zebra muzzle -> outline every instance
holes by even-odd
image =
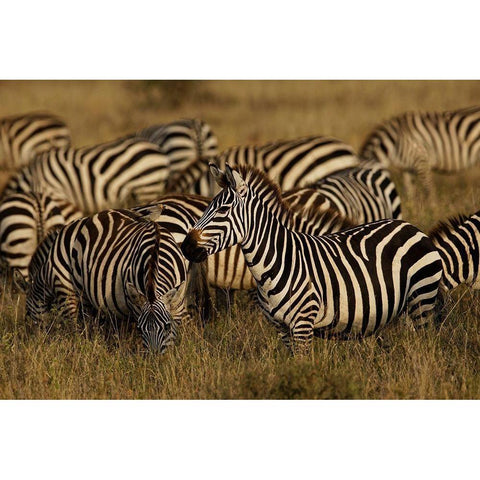
[[[199,263],[204,261],[208,257],[207,251],[205,248],[198,245],[198,242],[200,234],[198,230],[192,229],[187,235],[181,246],[182,252],[186,258],[190,261]]]

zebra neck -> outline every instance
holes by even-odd
[[[269,209],[261,209],[256,212],[255,217],[250,220],[251,223],[245,238],[240,244],[243,253],[248,267],[252,275],[255,279],[259,288],[269,278],[276,274],[279,268],[284,266],[281,261],[279,266],[279,255],[275,252],[283,252],[285,248],[292,244],[292,237],[296,234],[289,229],[289,216],[285,217],[282,212]],[[294,255],[297,253],[290,248],[287,255]]]

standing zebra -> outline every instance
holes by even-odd
[[[416,173],[423,183],[428,193],[432,186],[431,170],[446,173],[456,172],[473,166],[480,158],[480,106],[475,106],[454,111],[440,112],[408,112],[390,119],[373,130],[364,143],[360,151],[360,157],[369,160],[377,160],[386,166],[398,169],[404,173],[404,180],[407,190],[411,190],[411,173]]]
[[[0,166],[9,169],[18,169],[33,159],[36,155],[54,148],[69,147],[71,140],[69,130],[63,120],[56,116],[48,113],[35,112],[26,114],[7,117],[0,119],[0,132],[1,142],[3,149],[3,157],[0,161]]]
[[[118,208],[141,202],[152,200],[163,192],[169,172],[169,159],[159,151],[158,147],[148,142],[129,139],[121,139],[91,147],[53,149],[37,157],[10,179],[5,188],[4,194],[27,192],[52,192],[57,196],[69,201],[86,215],[108,208]]]
[[[429,235],[433,243],[439,252],[442,261],[443,269],[443,277],[441,283],[441,287],[442,291],[452,290],[461,284],[465,284],[470,287],[476,289],[480,289],[480,211],[468,217],[465,215],[460,215],[450,218],[444,222],[439,222],[431,231]]]
[[[337,233],[316,237],[293,231],[291,221],[292,213],[283,202],[278,189],[258,170],[242,167],[234,171],[227,165],[225,174],[212,164],[212,173],[223,190],[215,198],[182,244],[182,250],[188,260],[199,261],[229,246],[239,243],[246,261],[256,281],[259,302],[267,317],[277,328],[285,344],[295,351],[309,349],[313,335],[332,336],[368,335],[376,331],[404,312],[408,312],[417,324],[423,323],[434,306],[442,271],[440,256],[427,236],[408,223],[397,220],[384,220],[367,224]]]
[[[177,172],[182,171],[192,166],[200,159],[207,162],[213,157],[218,154],[218,141],[211,128],[206,122],[198,119],[184,119],[177,121],[165,124],[150,126],[136,133],[133,137],[145,140],[155,144],[160,148],[161,152],[169,158],[170,162],[171,172]]]
[[[172,236],[156,223],[127,210],[107,210],[95,215],[77,220],[50,234],[34,254],[29,269],[30,283],[22,285],[27,291],[26,316],[37,321],[55,304],[63,306],[69,318],[76,318],[78,313],[111,315],[121,320],[135,319],[142,336],[145,346],[161,353],[174,342],[179,321],[186,316],[184,298],[187,272],[184,259]]]
[[[333,207],[343,215],[351,219],[357,225],[388,218],[401,219],[401,202],[389,171],[377,162],[366,162],[360,166],[338,172],[303,188],[292,190],[283,194],[284,200],[289,204],[290,208],[294,207],[308,206],[314,201],[324,201],[326,205]]]
[[[312,136],[286,141],[278,141],[259,146],[238,146],[227,149],[215,158],[218,168],[224,168],[227,163],[231,165],[249,165],[264,171],[270,179],[279,184],[282,190],[287,190],[315,182],[338,171],[358,165],[359,161],[352,147],[336,139],[322,136]],[[218,187],[212,188],[211,178],[208,174],[208,161],[205,160],[196,165],[194,169],[188,169],[178,176],[172,178],[168,187],[182,192],[190,191],[206,196],[211,196],[218,191]]]
[[[31,258],[37,247],[50,231],[82,216],[81,212],[66,201],[43,193],[23,193],[8,195],[0,202],[0,265],[4,268],[17,269],[25,279],[28,275],[28,268]]]

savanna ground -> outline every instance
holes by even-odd
[[[163,398],[175,399],[234,398],[337,398],[480,398],[480,297],[465,289],[456,290],[447,306],[443,326],[415,332],[402,320],[383,331],[381,344],[371,337],[361,341],[314,340],[314,348],[309,356],[292,358],[278,341],[273,328],[265,322],[260,312],[247,308],[245,296],[239,295],[230,313],[221,315],[203,329],[193,322],[182,326],[176,346],[162,356],[144,353],[135,331],[107,334],[104,327],[94,325],[84,328],[67,324],[58,313],[52,313],[50,324],[32,330],[23,320],[24,297],[15,293],[3,282],[0,300],[0,398],[99,398],[122,399]],[[333,135],[359,148],[367,133],[381,120],[407,110],[443,110],[478,104],[480,96],[480,82],[462,81],[292,81],[115,82],[64,81],[60,82],[0,82],[0,116],[35,110],[48,110],[62,115],[71,128],[74,144],[79,146],[109,140],[151,124],[165,122],[184,117],[199,117],[211,124],[218,137],[221,149],[236,144],[268,141],[311,134]],[[427,232],[437,221],[459,212],[471,213],[480,209],[480,193],[476,186],[480,176],[480,167],[452,177],[435,176],[438,198],[436,205],[426,203],[420,196],[408,199],[402,195],[404,218]],[[401,181],[396,184],[402,194]]]

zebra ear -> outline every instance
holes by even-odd
[[[211,175],[213,176],[217,184],[222,188],[226,187],[227,183],[225,177],[225,173],[220,170],[218,166],[214,163],[210,161],[209,166]]]
[[[183,300],[185,291],[186,284],[185,281],[176,286],[165,293],[161,298],[166,307],[170,310],[175,309],[182,300]]]
[[[237,171],[232,169],[227,163],[226,168],[225,174],[228,185],[241,195],[246,191],[246,186],[245,182],[241,176]]]
[[[26,279],[22,274],[19,269],[15,268],[13,270],[13,278],[14,284],[17,288],[25,293],[27,292],[28,287],[28,283]]]
[[[133,283],[129,282],[127,282],[126,287],[126,293],[130,300],[136,305],[140,307],[144,305],[146,303],[147,299],[145,295],[137,289]]]

